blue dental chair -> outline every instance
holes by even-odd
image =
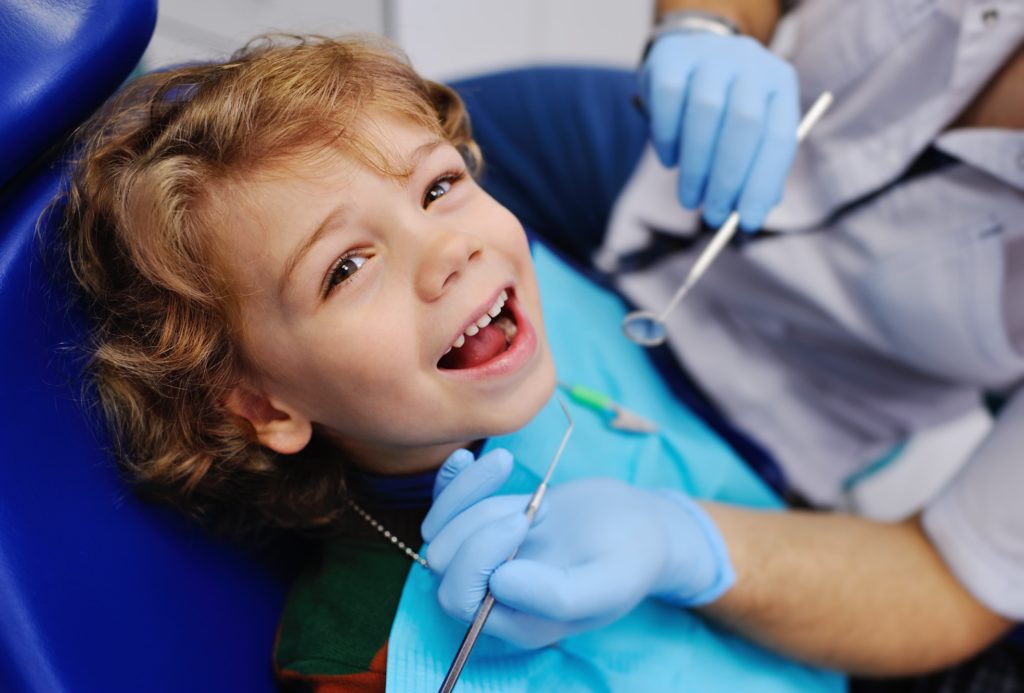
[[[65,136],[111,94],[136,66],[155,26],[156,0],[5,0],[0,9],[0,360],[0,691],[41,693],[96,691],[274,691],[270,659],[278,614],[289,579],[288,564],[277,555],[255,555],[211,540],[170,512],[138,501],[119,479],[89,403],[80,389],[80,360],[73,347],[81,343],[82,323],[68,308],[53,276],[60,273],[36,238],[36,220],[58,189]],[[54,229],[44,222],[40,236],[48,238]]]

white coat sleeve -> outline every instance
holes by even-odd
[[[1019,388],[1001,412],[992,431],[949,485],[923,512],[923,522],[925,531],[954,574],[974,597],[989,608],[1007,618],[1024,622],[1024,388]]]

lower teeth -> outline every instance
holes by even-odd
[[[506,346],[507,347],[511,344],[518,330],[516,325],[511,318],[501,315],[492,322],[494,326],[501,330],[505,338]]]

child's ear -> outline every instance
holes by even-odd
[[[294,454],[302,450],[310,441],[312,434],[312,422],[289,407],[243,385],[239,385],[232,389],[224,401],[225,407],[234,414],[248,420],[254,428],[261,444],[270,449],[282,454]]]

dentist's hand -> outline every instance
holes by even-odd
[[[758,230],[771,208],[781,200],[784,182],[796,150],[796,131],[799,119],[798,82],[793,68],[753,39],[742,36],[723,36],[711,33],[669,33],[655,40],[640,71],[640,95],[649,113],[651,139],[662,163],[668,167],[679,165],[678,197],[683,206],[694,210],[703,203],[703,216],[708,226],[719,227],[733,209],[739,210],[742,230]]]
[[[527,527],[523,513],[528,496],[491,496],[508,474],[503,460],[488,460],[489,455],[474,463],[464,462],[454,474],[439,475],[439,495],[423,524],[423,536],[430,544],[426,555],[432,569],[442,576],[437,599],[451,617],[470,622],[489,586],[497,601],[484,631],[523,647],[540,647],[621,618],[647,596],[655,596],[686,607],[712,602],[733,584],[733,572],[719,534],[705,514],[682,493],[645,491],[611,479],[586,479],[550,488],[534,527]],[[519,554],[513,561],[505,561],[518,546]]]

